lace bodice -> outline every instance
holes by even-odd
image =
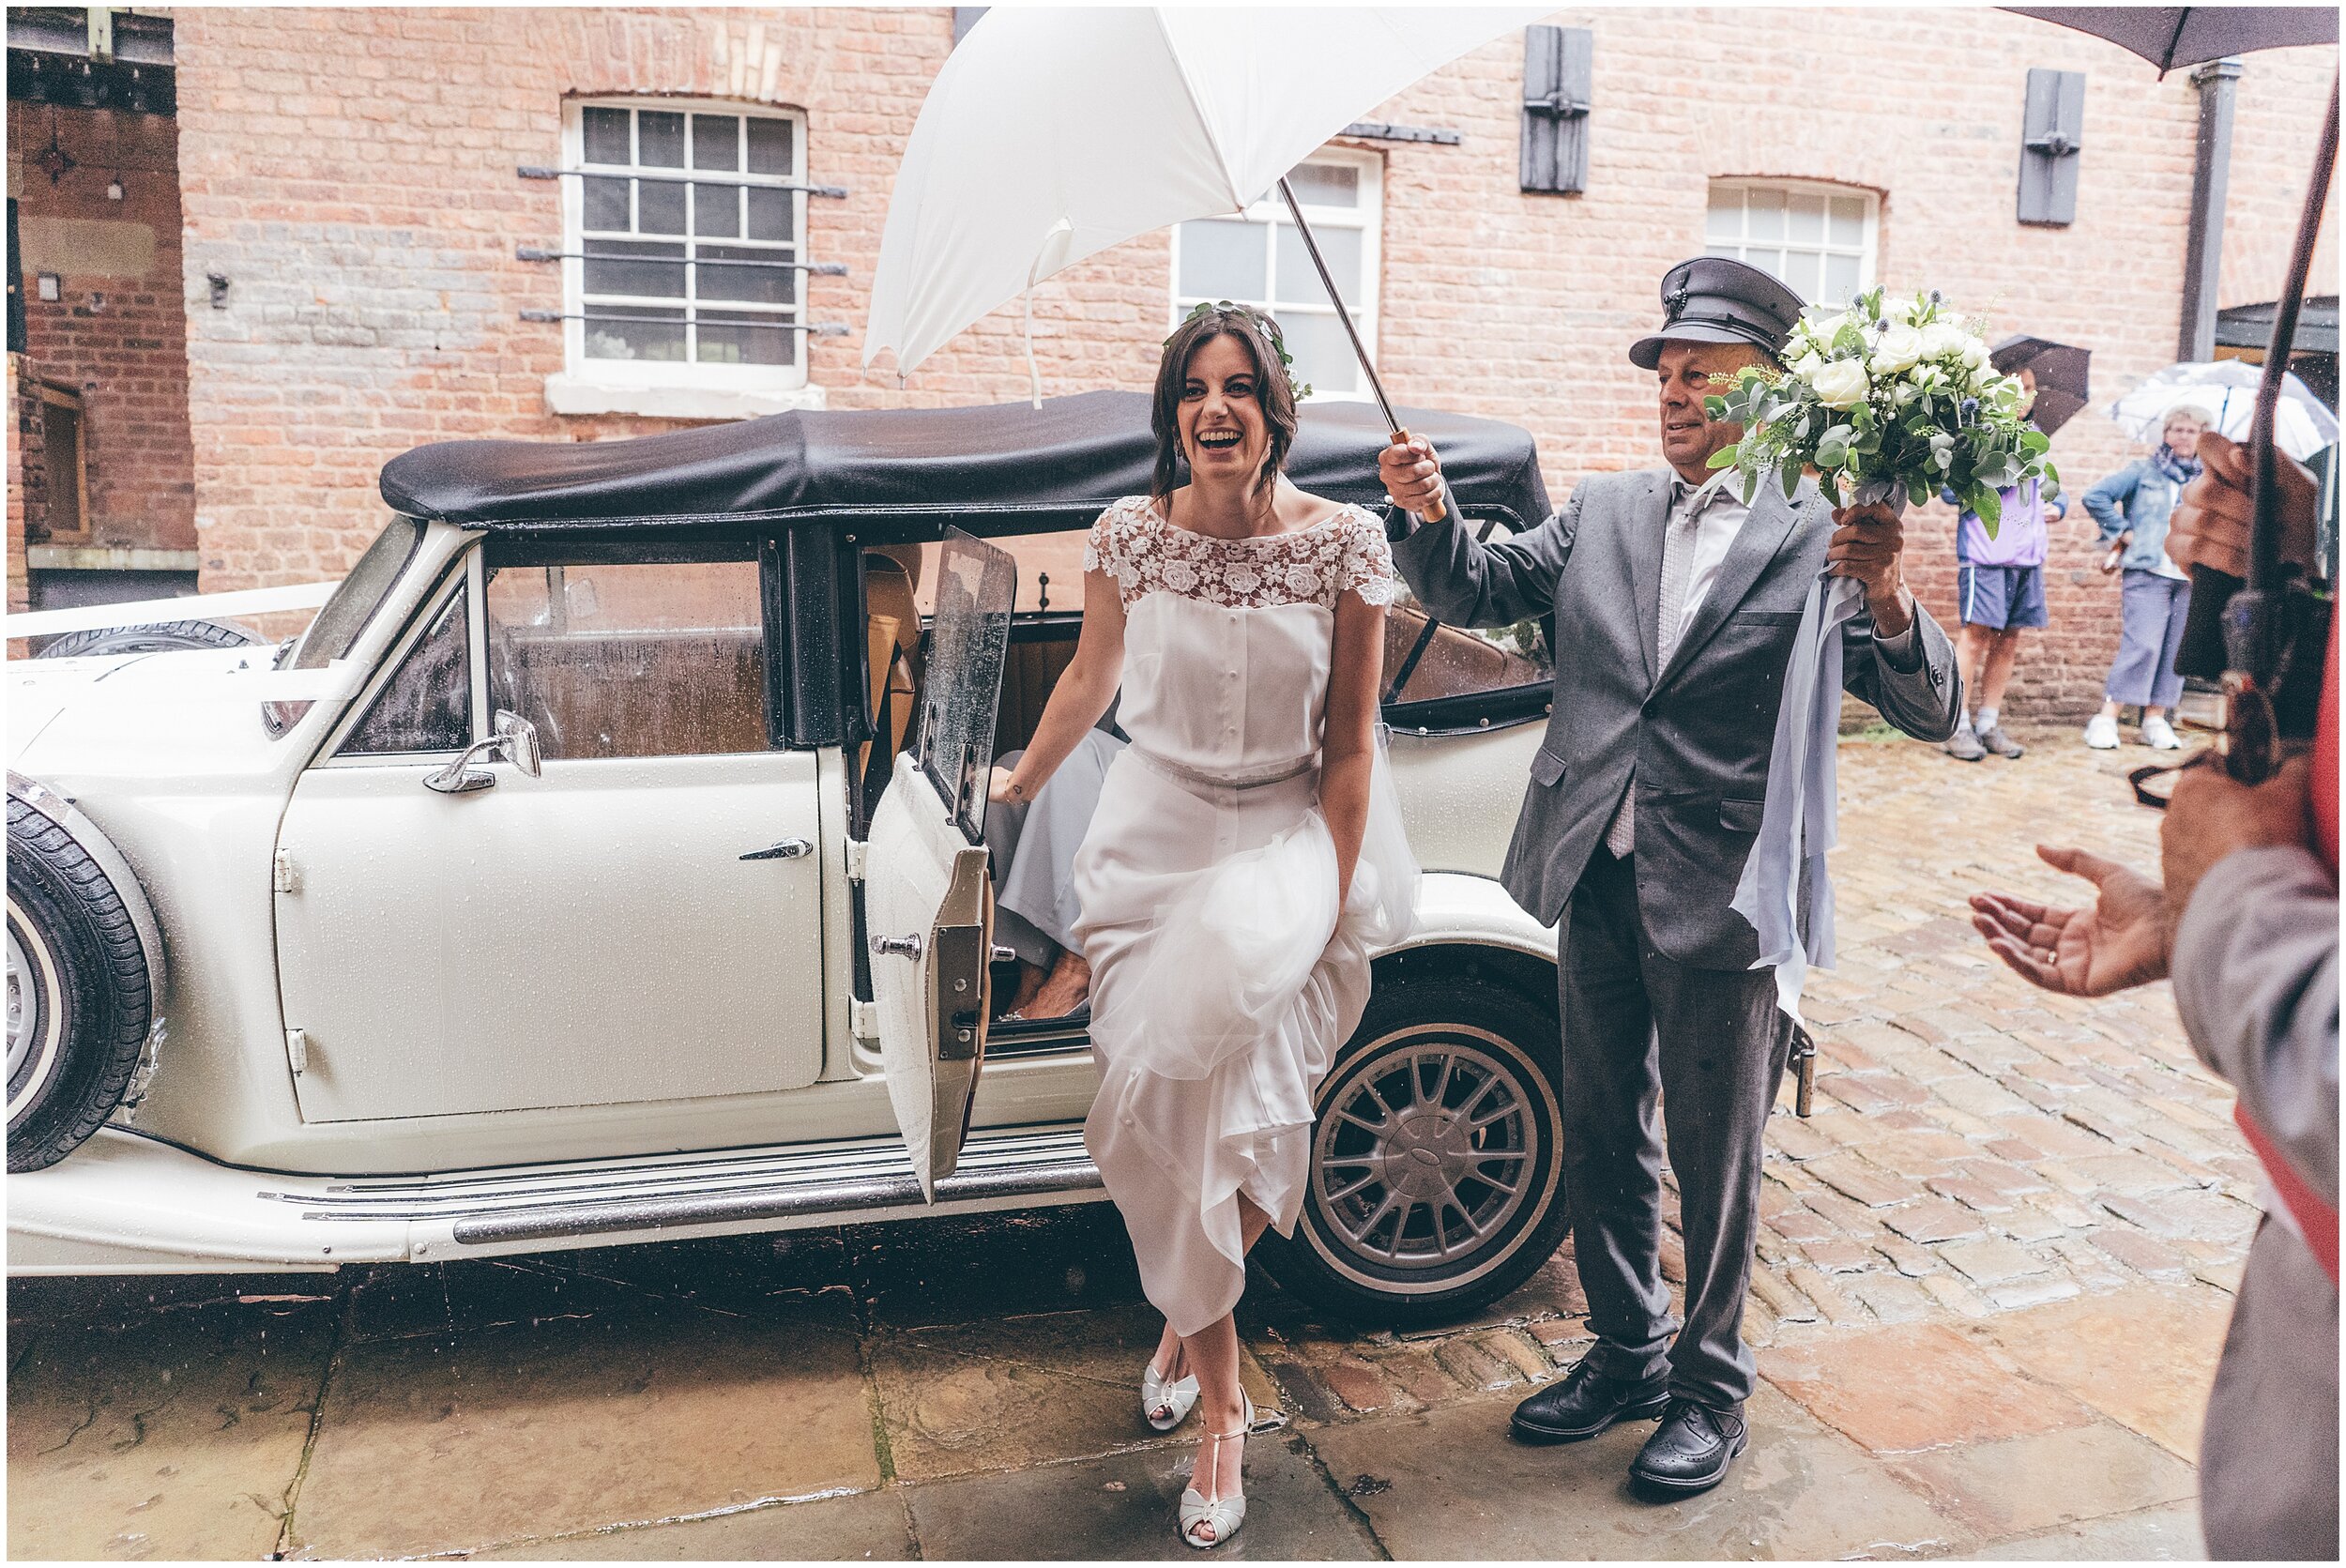
[[[1368,603],[1391,603],[1395,590],[1394,569],[1381,521],[1365,509],[1350,505],[1311,527],[1268,536],[1227,540],[1178,527],[1165,519],[1147,495],[1120,499],[1103,512],[1089,533],[1083,564],[1086,571],[1104,571],[1116,578],[1127,608],[1150,592],[1161,591],[1228,608],[1258,608],[1306,602],[1333,610],[1344,590],[1353,589]]]

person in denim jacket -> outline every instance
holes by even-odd
[[[2084,729],[2084,743],[2097,749],[2114,749],[2119,743],[2117,722],[2121,707],[2138,704],[2141,708],[2140,739],[2155,749],[2172,750],[2181,746],[2166,715],[2180,697],[2183,682],[2173,664],[2189,609],[2189,575],[2165,553],[2169,519],[2184,488],[2201,472],[2197,452],[2200,435],[2212,421],[2202,410],[2181,405],[2166,415],[2160,446],[2148,457],[2098,482],[2081,498],[2105,544],[2114,544],[2123,571],[2121,644],[2105,686],[2105,704]]]

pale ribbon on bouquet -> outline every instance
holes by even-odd
[[[1774,968],[1780,1008],[1796,1023],[1802,1022],[1800,1003],[1808,967],[1833,968],[1836,961],[1834,901],[1826,857],[1836,840],[1838,723],[1844,677],[1843,627],[1865,609],[1864,585],[1854,578],[1820,574],[1807,593],[1787,670],[1771,752],[1761,826],[1729,904],[1758,933],[1760,954],[1752,968]],[[1888,497],[1872,495],[1869,487],[1853,496],[1853,505]]]

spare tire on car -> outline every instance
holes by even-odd
[[[257,644],[264,640],[249,630],[233,622],[204,619],[191,619],[128,627],[97,628],[61,634],[40,648],[35,658],[86,657],[146,652],[234,647]]]
[[[35,1171],[57,1163],[90,1136],[122,1101],[137,1068],[152,1018],[152,980],[132,915],[105,872],[64,828],[12,793],[8,803],[8,1171]]]

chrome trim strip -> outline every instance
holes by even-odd
[[[527,1211],[504,1218],[460,1221],[454,1227],[454,1241],[469,1245],[553,1239],[586,1234],[925,1206],[918,1180],[908,1174],[898,1178],[826,1184],[794,1193],[772,1194],[746,1193],[736,1196],[654,1201]],[[1087,1159],[1079,1162],[999,1172],[958,1172],[936,1182],[937,1203],[1026,1197],[1098,1188],[1102,1183],[1096,1165]]]

